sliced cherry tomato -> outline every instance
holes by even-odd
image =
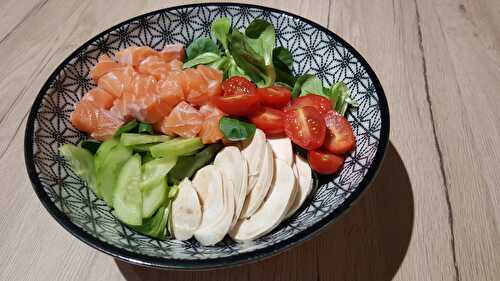
[[[325,97],[319,95],[313,94],[309,94],[304,96],[299,97],[292,101],[291,106],[297,108],[295,107],[311,106],[315,108],[319,111],[320,114],[324,114],[331,110],[332,110],[331,103],[329,99]]]
[[[324,147],[332,153],[339,154],[344,154],[352,150],[356,146],[356,141],[351,124],[342,116],[335,111],[331,110],[324,115],[327,129]]]
[[[278,135],[284,133],[284,113],[281,111],[273,108],[267,107],[261,107],[261,109],[249,117],[250,121],[258,128],[262,130],[267,134],[272,135]]]
[[[260,99],[255,85],[245,77],[234,76],[222,82],[223,95],[213,97],[213,101],[218,108],[229,115],[240,116],[245,116],[256,112],[260,106]]]
[[[266,88],[259,88],[258,93],[260,97],[262,105],[274,108],[281,109],[289,103],[291,99],[291,92],[289,88],[283,86],[276,85]]]
[[[317,172],[321,174],[334,174],[340,170],[344,162],[345,158],[342,156],[340,156],[323,151],[318,151],[310,150],[307,155],[308,161],[312,169]]]
[[[289,109],[285,113],[284,127],[286,135],[295,143],[305,149],[311,150],[319,148],[323,143],[325,138],[326,130],[325,120],[315,107],[307,106]]]

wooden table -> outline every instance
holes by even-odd
[[[32,189],[24,167],[23,148],[24,129],[28,111],[41,86],[58,64],[76,48],[95,34],[130,17],[160,8],[199,1],[157,1],[1,0],[0,7],[0,175],[2,189],[0,219],[0,280],[236,280],[500,280],[500,0],[465,1],[441,0],[372,1],[368,0],[275,1],[252,1],[301,15],[328,27],[352,44],[367,59],[378,75],[386,92],[391,112],[391,141],[380,173],[372,187],[350,212],[316,238],[287,252],[259,263],[230,269],[205,272],[182,272],[149,270],[122,263],[85,245],[62,229],[43,208]]]

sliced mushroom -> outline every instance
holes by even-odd
[[[172,227],[175,238],[182,241],[190,239],[200,224],[201,218],[201,208],[198,196],[190,180],[186,178],[179,185],[178,195],[172,204]]]
[[[243,141],[241,145],[241,151],[248,163],[248,178],[247,195],[256,186],[259,175],[263,161],[263,157],[265,153],[267,143],[265,134],[261,129],[256,129],[255,133],[252,139],[250,140]]]
[[[247,163],[240,150],[234,146],[228,146],[220,151],[215,158],[214,165],[220,169],[222,174],[232,182],[234,189],[235,210],[231,226],[235,224],[239,217],[245,200],[248,182],[248,168]]]
[[[263,163],[262,164],[257,181],[254,188],[251,191],[246,197],[240,217],[241,218],[246,218],[252,216],[257,210],[260,206],[264,200],[268,192],[272,182],[274,173],[274,159],[272,151],[270,145],[266,143],[264,156],[262,158]]]
[[[192,182],[200,200],[202,211],[202,219],[199,228],[203,228],[217,220],[224,214],[224,201],[222,175],[219,170],[213,165],[207,165],[199,170],[194,177]]]
[[[224,201],[224,209],[222,215],[217,219],[199,228],[194,234],[195,238],[204,246],[209,246],[214,245],[223,239],[228,232],[230,228],[233,218],[235,206],[234,195],[234,189],[232,181],[224,174],[220,172],[222,176],[222,182]]]
[[[293,163],[293,151],[292,144],[291,140],[287,137],[281,137],[277,138],[268,138],[268,143],[270,144],[273,151],[275,157],[282,160],[286,163],[291,167]]]
[[[286,214],[288,204],[292,197],[295,183],[295,178],[291,167],[286,163],[279,159],[275,159],[275,163],[276,169],[275,174],[271,188],[265,200],[258,210],[249,219],[240,219],[235,226],[230,232],[230,236],[236,241],[242,242],[256,239],[268,233],[279,224]]]
[[[313,185],[312,172],[307,160],[298,155],[295,155],[294,170],[295,177],[297,178],[298,185],[297,194],[294,200],[287,213],[286,218],[292,216],[296,211],[303,203],[310,193]]]

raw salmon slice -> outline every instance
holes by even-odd
[[[204,119],[206,119],[217,116],[222,116],[226,115],[226,114],[214,105],[212,103],[208,103],[200,107],[199,112],[203,115]]]
[[[149,47],[145,46],[141,46],[143,47],[130,47],[120,51],[116,53],[116,57],[119,63],[125,66],[125,65],[134,66],[134,67],[139,65],[143,60],[150,56],[154,56],[158,55],[158,52]]]
[[[195,108],[189,104],[183,101],[176,106],[168,116],[163,119],[160,123],[155,125],[156,129],[166,134],[172,135],[173,134],[178,135],[182,137],[193,137],[197,136],[201,129],[203,121],[203,117],[201,113]]]
[[[183,88],[186,99],[189,103],[198,106],[204,105],[210,101],[212,97],[221,93],[222,73],[218,70],[201,65],[200,65],[195,69],[191,68],[187,69],[182,72],[181,81],[180,81]]]
[[[214,143],[220,140],[224,137],[223,133],[220,131],[219,126],[220,119],[222,118],[222,115],[218,116],[214,116],[207,119],[203,122],[202,127],[200,131],[200,135],[202,142],[202,143],[207,144]]]
[[[150,123],[155,123],[159,121],[170,112],[170,107],[164,102],[160,98],[156,90],[156,85],[157,83],[154,77],[150,75],[136,74],[131,84],[130,91],[125,91],[122,97],[123,108],[121,111],[127,113],[124,115],[130,115],[143,122]]]
[[[177,60],[181,62],[184,61],[185,55],[184,48],[182,44],[173,44],[169,45],[166,45],[164,49],[160,52],[160,56],[167,62],[169,62],[173,60]]]
[[[82,97],[81,101],[76,104],[74,110],[70,116],[70,120],[74,127],[82,131],[89,133],[93,132],[97,128],[98,115],[98,111],[102,110],[106,110],[112,107],[115,97],[103,90],[98,88],[96,88],[91,90]]]
[[[70,120],[73,126],[79,130],[85,132],[90,133],[96,130],[97,124],[97,113],[99,110],[91,101],[82,99],[78,104],[76,104],[74,109],[70,116]]]
[[[113,105],[113,103],[115,99],[115,97],[106,91],[102,89],[98,88],[94,88],[85,94],[82,98],[82,100],[86,100],[91,102],[92,103],[98,108],[106,109],[110,109]]]
[[[90,72],[90,75],[93,80],[97,82],[99,78],[106,74],[107,73],[119,68],[121,68],[121,65],[116,62],[106,55],[102,55],[98,58],[98,62],[95,66]]]
[[[120,67],[109,72],[99,78],[98,83],[98,87],[105,90],[113,95],[118,98],[122,96],[123,92],[127,91],[130,86],[134,76],[136,73],[132,67]]]
[[[198,70],[207,81],[208,83],[207,90],[209,97],[214,97],[212,96],[220,95],[222,92],[222,88],[221,86],[223,78],[223,74],[222,71],[203,65],[198,65],[196,69]]]
[[[208,83],[204,77],[202,76],[200,72],[195,69],[190,68],[183,71],[181,76],[180,83],[182,87],[187,101],[191,104],[196,106],[200,106],[208,102],[209,98],[207,91]]]
[[[114,134],[118,128],[122,126],[126,122],[123,118],[112,111],[108,110],[100,109],[96,111],[97,115],[97,125],[95,130],[91,134],[92,137],[98,140],[104,141],[105,140],[111,139]]]
[[[180,79],[181,73],[180,71],[174,71],[176,72],[171,72],[167,74],[164,78],[157,83],[157,92],[160,97],[170,108],[174,108],[177,104],[184,100],[185,100],[184,93],[180,83]]]
[[[182,69],[182,63],[178,60],[173,60],[169,62],[165,62],[161,57],[157,56],[151,56],[144,59],[139,65],[137,69],[140,73],[152,75],[158,80],[159,80],[166,76],[169,72],[174,71],[178,71]]]
[[[214,143],[223,138],[224,136],[220,130],[219,123],[221,117],[225,115],[224,113],[211,103],[209,103],[200,107],[199,111],[202,115],[204,119],[200,132],[200,136],[204,144]]]

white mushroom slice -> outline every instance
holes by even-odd
[[[247,195],[254,188],[257,182],[263,161],[263,157],[265,152],[266,143],[267,143],[265,134],[261,129],[256,129],[254,136],[251,140],[246,140],[241,143],[241,151],[248,163],[248,180]]]
[[[230,228],[233,218],[235,206],[234,197],[234,188],[232,182],[226,175],[222,174],[222,181],[224,200],[224,210],[220,218],[211,222],[211,223],[199,228],[194,234],[195,238],[204,246],[209,246],[214,245],[223,239],[228,232]]]
[[[192,183],[198,194],[202,209],[202,219],[199,228],[203,228],[218,220],[224,214],[224,206],[223,187],[222,176],[219,170],[213,165],[208,165],[198,170],[193,179]]]
[[[215,158],[214,165],[220,169],[222,174],[232,182],[234,189],[235,210],[231,226],[233,226],[239,218],[245,199],[247,193],[248,177],[248,168],[247,163],[240,150],[234,146],[228,146],[220,151]]]
[[[176,198],[172,204],[172,227],[175,238],[182,241],[190,239],[192,237],[199,225],[201,220],[201,206],[196,192],[190,180],[186,178],[178,186],[179,190]]]
[[[291,140],[287,137],[281,137],[279,138],[268,138],[268,143],[270,144],[276,158],[282,160],[286,163],[291,167],[293,163],[293,151],[292,144]]]
[[[296,199],[299,195],[298,196],[299,192],[300,189],[298,185],[298,179],[296,175],[295,166],[294,167],[293,165],[292,170],[295,176],[295,184],[294,186],[292,195],[289,202],[288,203],[285,214],[287,214],[283,217],[282,221],[290,217],[287,215],[294,205],[294,203]]]
[[[298,192],[296,197],[293,203],[288,211],[286,218],[292,216],[295,212],[303,203],[310,193],[312,189],[313,184],[312,173],[311,169],[307,161],[298,155],[295,155],[294,172],[296,177],[298,181]]]
[[[261,168],[259,172],[259,176],[255,186],[247,196],[241,213],[240,218],[246,218],[252,216],[257,210],[260,206],[264,200],[268,192],[272,182],[274,173],[274,159],[272,151],[270,145],[266,143],[265,149],[265,153],[262,160],[263,162]]]
[[[261,206],[254,215],[247,219],[243,219],[239,220],[235,227],[230,232],[230,236],[236,241],[242,242],[256,239],[268,233],[279,224],[286,214],[288,204],[292,196],[295,183],[295,178],[291,167],[287,164],[277,158],[275,161],[276,169],[275,176],[269,193]]]

